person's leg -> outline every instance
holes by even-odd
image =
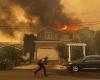
[[[38,66],[40,67],[36,70],[35,70],[34,74],[36,75],[41,69],[41,66]]]
[[[44,76],[47,76],[47,74],[45,66],[42,66],[43,70]]]

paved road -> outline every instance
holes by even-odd
[[[34,76],[33,71],[34,70],[13,70],[9,71],[0,71],[0,80],[100,80],[100,72],[93,72],[95,71],[91,72],[85,72],[71,73],[64,71],[66,70],[59,70],[61,71],[52,70],[51,72],[51,70],[48,72],[49,76],[48,77],[44,77],[41,72],[36,76]]]

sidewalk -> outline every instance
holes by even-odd
[[[34,69],[38,67],[36,64],[31,64],[27,65],[23,65],[15,67],[13,68],[16,69]]]
[[[14,67],[14,69],[35,69],[39,66],[35,64],[28,64],[30,65],[25,65]],[[58,69],[56,70],[63,69],[67,69],[67,67],[57,64],[53,65],[47,65],[47,68],[50,69]]]

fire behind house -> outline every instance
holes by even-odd
[[[5,41],[12,42],[10,41],[20,42],[22,39],[23,34],[28,33],[28,34],[32,33],[36,33],[41,30],[41,29],[49,26],[49,27],[59,30],[77,30],[81,28],[81,26],[76,24],[81,24],[81,20],[80,20],[77,18],[73,18],[73,15],[70,15],[63,13],[63,5],[61,4],[61,0],[0,0],[0,35],[3,36],[0,40],[0,41],[4,41],[7,42]]]
[[[40,31],[37,35],[37,39],[36,44],[37,42],[36,47],[37,49],[36,53],[37,51],[37,56],[38,60],[40,58],[44,58],[42,57],[48,56],[50,60],[51,59],[55,59],[54,60],[59,58],[58,56],[58,52],[55,51],[55,48],[63,44],[67,46],[65,47],[69,47],[66,45],[69,43],[73,43],[71,44],[76,43],[85,43],[87,44],[86,51],[86,55],[89,55],[90,52],[92,55],[93,51],[92,52],[93,48],[92,46],[94,45],[93,42],[94,37],[95,39],[94,35],[95,37],[94,31],[92,31],[87,28],[82,29],[75,31],[74,29],[73,31],[71,30],[58,31],[54,29],[52,29],[49,27],[47,28],[46,28]],[[71,50],[71,54],[73,59],[75,59],[83,56],[83,52],[82,47],[73,47],[72,45]],[[68,54],[67,50],[68,52],[67,48],[66,51],[63,53],[61,54],[65,54],[68,55]],[[52,52],[52,56],[51,54]]]

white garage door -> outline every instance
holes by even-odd
[[[37,51],[37,59],[39,59],[43,58],[47,56],[49,60],[58,60],[58,54],[56,50],[52,48],[49,49],[45,48],[38,48]]]

